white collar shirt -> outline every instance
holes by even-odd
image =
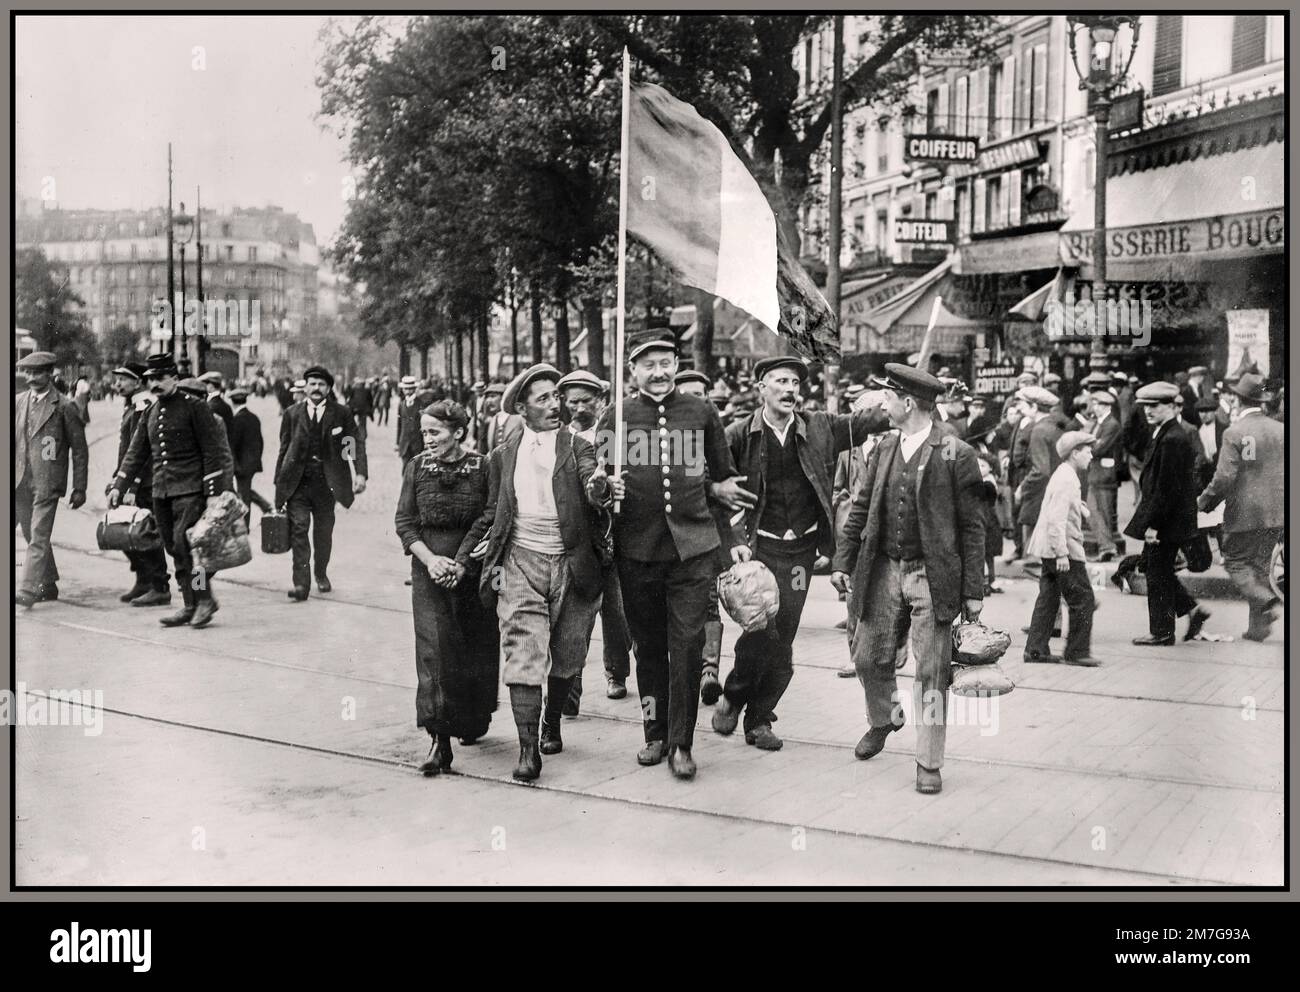
[[[917,451],[929,437],[933,429],[933,423],[927,423],[924,427],[910,435],[901,433],[900,442],[900,450],[905,462],[910,462]]]

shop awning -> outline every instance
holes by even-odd
[[[1285,175],[1284,146],[1277,142],[1115,177],[1107,182],[1107,279],[1143,281],[1182,281],[1204,277],[1204,264],[1285,252]],[[1093,220],[1094,204],[1091,192],[1073,203],[1071,216],[1060,232],[1061,264],[1082,267],[1081,278],[1092,279]]]
[[[861,318],[857,336],[857,353],[915,351],[920,347],[936,296],[941,298],[952,277],[953,256],[949,256],[940,264],[907,286],[897,295]],[[965,336],[987,329],[987,323],[959,317],[941,303],[936,324],[936,352],[963,350]]]
[[[1017,273],[1035,269],[1049,269],[1059,264],[1060,237],[1056,230],[1008,237],[975,241],[962,245],[958,252],[953,271],[958,275],[994,273]]]

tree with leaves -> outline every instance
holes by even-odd
[[[60,365],[81,364],[96,360],[98,348],[93,335],[86,326],[79,311],[85,302],[71,290],[66,270],[50,262],[41,249],[29,248],[18,251],[15,258],[15,308],[19,326],[29,330],[36,342],[38,350],[52,352]]]

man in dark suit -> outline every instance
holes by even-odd
[[[472,532],[488,534],[480,591],[486,606],[494,603],[500,624],[503,672],[519,737],[520,756],[512,777],[523,782],[540,776],[542,755],[560,753],[562,710],[573,680],[582,670],[601,600],[602,572],[593,542],[594,513],[585,489],[596,467],[594,448],[584,439],[561,427],[557,384],[561,376],[553,366],[539,363],[522,372],[504,393],[503,406],[508,413],[522,412],[524,428],[489,453],[489,493],[485,511]],[[543,717],[543,684],[547,692]]]
[[[1225,501],[1222,550],[1226,568],[1249,605],[1249,623],[1243,638],[1262,642],[1277,618],[1274,609],[1278,602],[1268,581],[1272,550],[1281,537],[1285,523],[1284,507],[1286,450],[1284,425],[1265,415],[1262,408],[1265,397],[1262,377],[1247,373],[1229,388],[1235,421],[1224,433],[1215,475],[1197,501],[1198,508],[1207,513]]]
[[[204,383],[207,391],[207,400],[213,411],[224,424],[229,438],[233,420],[233,411],[223,396],[225,387],[223,377],[220,372],[210,371],[200,376],[199,380]]]
[[[1121,426],[1115,411],[1116,399],[1108,388],[1108,377],[1103,375],[1097,380],[1089,376],[1095,423],[1089,430],[1097,439],[1093,446],[1093,457],[1087,469],[1087,499],[1089,510],[1089,525],[1101,561],[1106,562],[1113,560],[1124,539],[1117,526],[1117,512],[1118,466],[1123,457]]]
[[[736,563],[753,557],[742,531],[732,529],[725,507],[710,497],[709,479],[733,483],[735,471],[721,420],[711,402],[676,391],[677,347],[670,331],[646,331],[629,343],[628,362],[638,393],[623,404],[626,480],[597,471],[592,483],[592,499],[602,499],[607,485],[622,505],[613,523],[620,587],[636,654],[637,684],[642,697],[646,746],[636,756],[642,766],[658,765],[667,755],[672,774],[681,779],[693,779],[697,768],[691,752],[699,702],[709,587],[716,580],[720,547]],[[615,409],[603,412],[596,428],[602,445],[615,437]]]
[[[397,432],[395,449],[401,458],[403,467],[424,448],[419,425],[421,404],[417,403],[417,382],[414,376],[408,375],[402,377],[399,384],[400,396],[398,401],[397,418]]]
[[[359,438],[364,442],[367,437],[367,429],[374,410],[374,402],[370,386],[363,379],[355,379],[350,386],[347,396],[347,406],[353,415]]]
[[[1187,382],[1180,392],[1182,419],[1193,428],[1199,427],[1200,423],[1195,404],[1202,399],[1213,397],[1213,384],[1208,379],[1208,368],[1200,365],[1189,368]]]
[[[1223,442],[1223,437],[1231,420],[1219,418],[1221,407],[1218,399],[1212,396],[1199,399],[1195,405],[1199,422],[1196,429],[1205,457],[1202,461],[1198,475],[1198,488],[1204,488],[1214,476]]]
[[[245,388],[237,388],[229,394],[234,409],[230,437],[237,491],[245,506],[257,505],[264,514],[272,511],[272,505],[252,488],[252,477],[263,470],[262,457],[264,445],[260,419],[246,407],[248,392]],[[246,524],[251,516],[251,508],[245,514]]]
[[[932,417],[933,404],[944,388],[936,377],[903,364],[885,365],[886,414],[900,433],[887,435],[871,453],[863,485],[853,503],[833,564],[832,585],[850,591],[850,613],[858,618],[852,641],[852,654],[865,695],[871,727],[855,747],[855,757],[865,760],[881,752],[888,734],[904,726],[903,710],[897,699],[895,659],[909,634],[917,668],[914,684],[914,714],[917,721],[916,790],[929,795],[940,791],[946,727],[947,691],[951,683],[952,622],[961,613],[974,622],[982,610],[984,579],[984,536],[981,475],[974,450],[966,442],[936,430]]]
[[[336,502],[350,508],[355,494],[364,493],[368,471],[365,441],[358,436],[352,413],[333,397],[334,378],[324,367],[314,366],[305,372],[306,394],[304,402],[293,405],[282,415],[279,452],[275,471],[276,505],[287,508],[291,535],[293,588],[288,591],[288,599],[301,602],[309,597],[313,549],[315,555],[314,572],[319,592],[328,593],[332,587],[328,576]]]
[[[490,453],[496,446],[505,440],[511,416],[500,408],[505,386],[500,383],[489,383],[485,388],[480,412],[475,419],[475,443],[478,451],[484,454]]]
[[[726,736],[734,731],[743,709],[745,742],[764,750],[779,750],[784,742],[770,729],[776,708],[793,676],[793,648],[817,554],[834,557],[835,539],[831,469],[837,457],[887,425],[878,409],[853,414],[801,413],[796,410],[801,388],[807,379],[807,363],[795,356],[783,356],[760,360],[754,367],[762,407],[747,421],[741,421],[726,427],[727,439],[743,488],[744,523],[751,551],[775,576],[779,593],[779,612],[766,630],[742,633],[735,646],[735,662],[711,722],[714,730]]]
[[[1149,635],[1132,639],[1135,646],[1174,645],[1176,616],[1188,615],[1190,623],[1184,640],[1193,640],[1210,614],[1187,593],[1175,574],[1175,562],[1180,546],[1197,536],[1196,497],[1196,468],[1200,445],[1194,431],[1180,420],[1181,401],[1178,389],[1173,383],[1155,382],[1138,389],[1135,399],[1152,430],[1140,480],[1140,499],[1124,534],[1144,543],[1144,567],[1148,589]]]
[[[109,497],[109,507],[117,507],[128,494],[137,493],[145,461],[151,462],[153,510],[167,554],[172,558],[183,601],[182,610],[159,621],[165,627],[207,627],[220,607],[211,590],[211,573],[195,565],[187,532],[202,516],[207,500],[233,488],[233,465],[226,431],[207,402],[180,389],[180,371],[169,353],[150,355],[143,376],[156,399],[132,437],[131,443],[117,470]]]
[[[1058,396],[1046,388],[1030,386],[1023,393],[1037,409],[1037,418],[1029,431],[1027,449],[1028,469],[1020,485],[1020,507],[1017,518],[1026,543],[1035,526],[1047,485],[1060,460],[1056,452],[1056,443],[1067,429],[1069,418],[1062,410]]]
[[[27,379],[28,390],[17,397],[14,414],[14,508],[27,545],[22,576],[14,597],[16,603],[29,609],[35,602],[58,599],[57,582],[59,575],[51,545],[52,531],[59,500],[67,491],[70,460],[73,480],[69,506],[75,510],[85,503],[88,469],[88,450],[84,433],[84,422],[75,403],[53,387],[52,381],[56,357],[50,352],[34,352],[16,363]]]
[[[142,379],[147,366],[142,363],[129,362],[114,370],[116,391],[124,398],[125,406],[120,426],[117,464],[122,464],[137,429],[146,419],[154,398]],[[170,604],[169,576],[164,550],[160,547],[151,551],[125,552],[136,578],[131,589],[119,598],[122,602],[141,607]],[[130,501],[146,508],[152,508],[152,459],[145,459],[134,482],[136,487]],[[111,480],[106,489],[106,495],[114,487]]]

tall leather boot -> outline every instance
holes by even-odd
[[[722,686],[719,679],[720,667],[720,656],[723,627],[721,621],[705,621],[705,641],[703,651],[703,665],[701,681],[701,701],[706,705],[714,705],[722,693]]]
[[[190,582],[190,576],[177,573],[177,580],[183,599],[183,607],[176,613],[159,620],[160,624],[166,627],[174,627],[188,624],[194,615],[196,606],[195,594]]]
[[[511,775],[515,780],[532,781],[539,777],[542,764],[539,748],[539,727],[542,711],[542,688],[538,686],[509,685],[511,705],[518,732],[520,743],[519,763]]]
[[[545,755],[561,753],[563,747],[561,729],[563,709],[569,698],[574,679],[548,677],[546,698],[540,733],[540,752]]]

